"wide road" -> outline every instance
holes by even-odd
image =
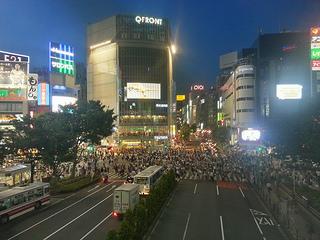
[[[176,190],[169,201],[165,209],[153,228],[149,239],[154,240],[175,240],[180,239],[185,240],[198,239],[205,240],[207,239],[224,240],[286,240],[280,232],[279,227],[268,214],[267,210],[264,208],[254,192],[245,186],[241,186],[230,183],[220,183],[217,185],[211,182],[183,180],[179,184]]]
[[[7,224],[0,226],[0,240],[10,239],[33,240],[44,239],[61,240],[65,239],[69,240],[90,239],[106,239],[108,231],[119,227],[119,221],[111,217],[113,198],[113,189],[122,183],[116,182],[112,182],[106,185],[102,185],[98,184],[82,190],[74,194],[68,195],[56,201],[51,206],[44,208],[39,211],[34,211],[14,219]]]

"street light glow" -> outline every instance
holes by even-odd
[[[176,54],[177,50],[175,45],[173,43],[171,46],[171,50],[173,54]]]

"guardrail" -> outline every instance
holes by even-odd
[[[295,196],[294,196],[293,191],[289,189],[289,188],[282,184],[280,186],[282,190],[283,191],[291,197],[292,199],[295,198],[295,199],[299,205],[303,207],[319,220],[320,220],[320,212],[315,209],[311,206],[310,207],[309,199],[306,197],[302,195],[300,195],[296,193]]]

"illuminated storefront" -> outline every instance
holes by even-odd
[[[139,16],[118,15],[89,26],[87,34],[88,44],[88,83],[87,88],[88,100],[100,100],[105,106],[114,109],[117,119],[117,130],[113,137],[120,145],[162,145],[167,144],[175,133],[173,114],[175,107],[174,85],[172,77],[172,53],[170,48],[169,25],[168,20],[159,18]]]

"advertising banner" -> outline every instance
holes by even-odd
[[[21,88],[0,88],[0,101],[24,101],[26,97],[26,94],[25,89]]]
[[[302,86],[297,84],[277,84],[276,87],[276,97],[282,100],[291,99],[301,99],[302,97]]]
[[[19,54],[0,51],[0,87],[3,88],[26,88],[27,82],[27,78],[29,70],[29,57],[24,55],[19,55]]]
[[[126,95],[127,99],[161,99],[161,84],[155,83],[144,83],[130,82],[132,83],[127,83]]]
[[[186,99],[185,95],[176,95],[176,101],[184,101]]]
[[[316,60],[320,59],[320,48],[313,48],[315,49],[311,49],[311,60]]]
[[[313,27],[311,28],[310,29],[310,33],[311,43],[310,47],[311,51],[310,54],[311,66],[311,70],[314,71],[319,71],[320,69],[320,47],[320,28],[318,27]]]
[[[59,43],[51,42],[49,44],[49,71],[64,74],[70,75],[74,76],[75,71],[74,54],[74,48],[69,45]]]
[[[38,90],[38,74],[29,74],[28,82],[27,87],[27,100],[30,101],[37,100]]]
[[[45,83],[42,83],[38,84],[38,106],[49,106],[50,104],[50,91],[49,84]]]

